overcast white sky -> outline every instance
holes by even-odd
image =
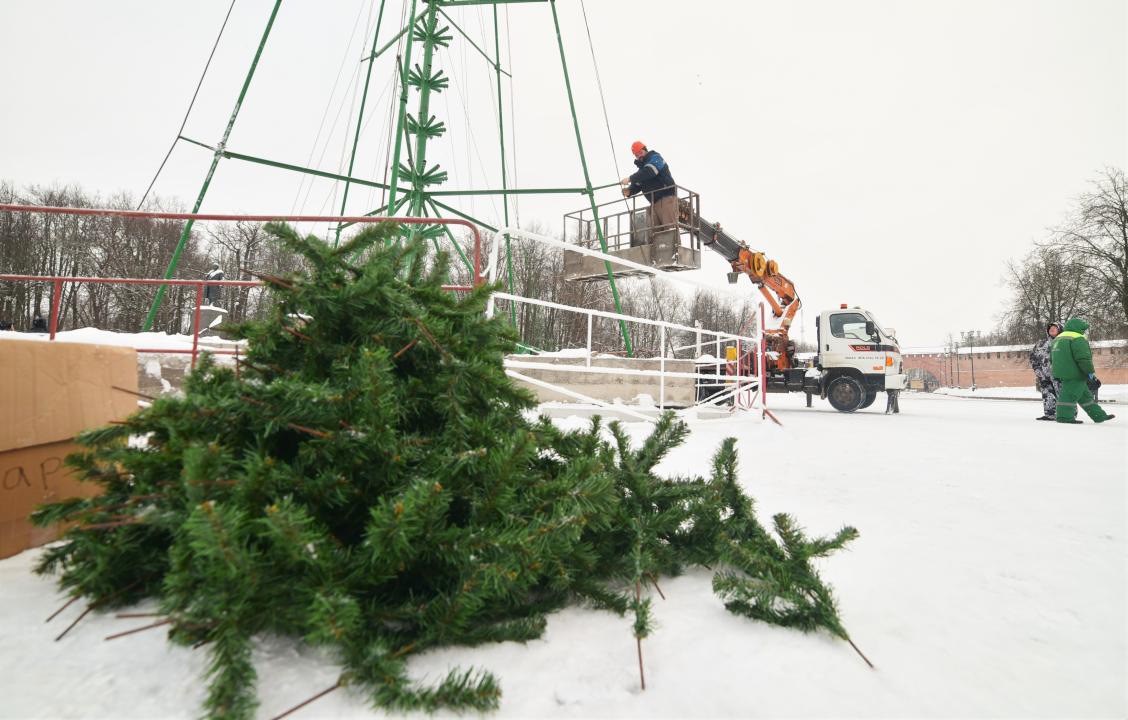
[[[848,0],[675,2],[671,0],[587,0],[587,11],[610,119],[615,154],[607,137],[579,0],[559,0],[558,7],[593,183],[606,184],[631,168],[629,144],[639,138],[665,155],[678,183],[701,193],[702,212],[777,260],[802,294],[807,339],[818,311],[845,302],[870,308],[910,346],[941,343],[949,332],[993,327],[1003,299],[1004,261],[1025,254],[1105,165],[1128,168],[1128,11],[1125,0]],[[229,0],[177,3],[146,0],[1,0],[0,7],[0,178],[23,184],[76,183],[103,194],[143,192],[176,131],[225,13]],[[285,0],[228,146],[239,152],[341,172],[359,96],[361,46],[370,46],[379,0]],[[583,183],[549,8],[544,4],[518,4],[501,11],[503,65],[514,74],[504,87],[508,147],[518,187],[575,186]],[[430,155],[452,174],[447,189],[501,186],[491,71],[460,35],[438,60],[454,83],[431,107],[450,129]],[[312,213],[339,210],[338,188],[271,168],[227,160],[221,164],[202,210],[215,212]],[[184,134],[210,144],[219,141],[273,2],[239,0]],[[391,93],[390,55],[375,66],[355,175],[379,180],[383,174]],[[191,206],[211,160],[208,151],[181,144],[158,182],[156,192]],[[560,232],[563,213],[584,205],[581,195],[522,200],[519,220]],[[491,10],[473,7],[450,12],[478,45],[493,49]],[[458,205],[489,223],[500,224],[501,201],[479,198]],[[379,206],[379,193],[352,190],[348,210],[359,214]],[[380,44],[400,28],[400,0],[388,0]],[[725,264],[707,252],[707,275],[724,285]]]

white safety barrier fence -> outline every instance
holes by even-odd
[[[508,359],[505,363],[507,374],[514,378],[583,402],[610,408],[629,416],[649,421],[653,418],[620,405],[614,405],[530,376],[517,370],[535,370],[568,373],[656,377],[659,384],[658,408],[665,408],[666,378],[709,380],[708,388],[725,387],[724,391],[698,403],[695,386],[694,406],[716,406],[731,399],[735,408],[752,410],[759,406],[762,418],[765,413],[764,342],[763,330],[766,316],[763,301],[757,302],[759,321],[754,335],[743,335],[605,311],[568,305],[496,291],[488,301],[487,314],[492,316],[498,299],[520,304],[531,304],[587,316],[587,328],[584,364],[549,364],[541,362]],[[592,325],[595,317],[659,327],[659,369],[651,370],[592,366]],[[748,295],[691,278],[664,272],[651,267],[518,228],[506,227],[497,231],[495,239],[508,235],[511,240],[524,240],[605,260],[615,265],[646,273],[659,280],[676,286],[698,288],[748,301],[752,299]],[[716,350],[713,374],[666,370],[666,335],[668,331],[690,332],[697,338],[694,345],[681,346],[674,350],[694,348],[699,356],[702,346],[713,345]],[[496,239],[490,252],[488,267],[483,273],[491,283],[497,282],[500,244]],[[738,360],[733,374],[721,374],[729,365],[722,356],[722,343],[736,342]],[[757,375],[745,374],[750,369],[741,366],[748,347],[755,348]],[[710,338],[702,344],[702,335]]]

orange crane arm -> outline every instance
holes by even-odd
[[[773,317],[781,320],[780,327],[776,329],[765,329],[769,349],[778,353],[778,358],[775,362],[775,369],[782,370],[791,368],[794,350],[789,341],[789,329],[801,304],[793,283],[779,272],[778,263],[774,260],[768,260],[762,253],[752,251],[742,243],[737,258],[729,262],[734,271],[747,275],[758,288],[772,309]]]
[[[712,223],[698,216],[698,234],[703,244],[722,255],[730,264],[734,272],[747,275],[758,288],[772,309],[772,316],[780,320],[780,328],[765,330],[768,349],[775,352],[778,358],[771,361],[774,369],[783,370],[791,368],[795,349],[788,336],[789,329],[801,305],[793,283],[779,272],[778,263],[774,260],[768,260],[764,254],[750,250],[745,242],[739,240],[722,229],[719,223]],[[683,218],[689,218],[688,208],[681,208]]]

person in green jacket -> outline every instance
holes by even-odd
[[[1056,421],[1060,423],[1081,424],[1076,418],[1078,403],[1095,423],[1100,423],[1115,417],[1106,413],[1095,401],[1088,387],[1088,382],[1097,380],[1090,347],[1084,335],[1090,325],[1082,319],[1074,318],[1066,322],[1065,329],[1054,340],[1051,353],[1052,376],[1062,382],[1056,410]]]

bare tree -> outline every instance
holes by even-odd
[[[1128,181],[1123,170],[1107,167],[1093,185],[1093,189],[1079,198],[1073,219],[1063,227],[1056,229],[1050,243],[1091,274],[1092,284],[1090,301],[1094,319],[1105,320],[1112,325],[1105,331],[1122,332],[1128,329]]]
[[[1031,342],[1041,337],[1048,322],[1062,320],[1084,312],[1091,295],[1092,278],[1086,267],[1072,258],[1070,253],[1063,249],[1051,246],[1039,246],[1018,262],[1008,262],[1005,282],[1012,292],[1010,304],[1002,314],[1000,326],[993,335],[993,342],[1004,344]]]
[[[1027,343],[1040,339],[1048,322],[1082,315],[1089,321],[1093,337],[1124,336],[1128,331],[1128,180],[1122,170],[1107,167],[1092,184],[1092,190],[1079,197],[1069,219],[1060,227],[1051,230],[1048,239],[1035,243],[1035,248],[1019,261],[1010,261],[1003,279],[1012,294],[999,317],[999,326],[983,340],[1001,344]]]
[[[262,271],[261,263],[264,258],[267,240],[261,224],[243,221],[232,223],[225,223],[210,227],[207,233],[209,250],[223,269],[227,279],[253,279],[248,271]],[[247,287],[225,288],[222,303],[229,311],[231,321],[240,322],[247,319],[250,308],[251,288]]]
[[[40,276],[161,277],[179,240],[184,225],[176,221],[0,212],[0,272]],[[62,286],[59,317],[60,327],[94,326],[103,329],[137,331],[153,299],[153,287],[68,283]],[[31,187],[20,189],[7,183],[0,184],[0,199],[15,204],[132,209],[133,201],[125,194],[106,199],[72,186]],[[0,319],[12,321],[18,329],[27,329],[35,315],[47,316],[51,302],[51,284],[38,282],[17,282],[0,284]],[[191,289],[171,288],[156,318],[156,328],[172,332],[183,331],[188,307],[195,298]],[[182,257],[186,266],[198,262],[195,238],[191,237]]]

